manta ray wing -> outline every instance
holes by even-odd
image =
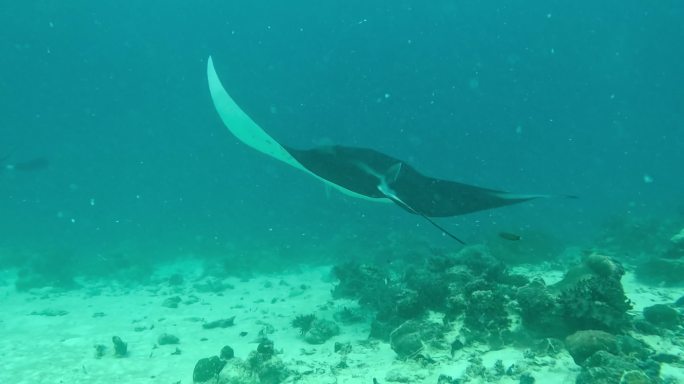
[[[375,198],[388,197],[378,189],[379,177],[358,166],[359,162],[374,170],[376,174],[394,175],[393,180],[388,180],[397,197],[404,205],[398,205],[410,212],[431,217],[446,217],[460,215],[514,204],[547,196],[545,195],[521,195],[425,176],[401,160],[371,149],[336,146],[301,150],[285,147],[287,151],[305,167],[317,175],[358,193]],[[397,170],[397,163],[402,166]]]

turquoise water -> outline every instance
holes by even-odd
[[[426,174],[482,186],[519,192],[578,195],[578,200],[553,199],[439,221],[470,243],[477,243],[502,230],[542,232],[566,245],[588,244],[612,220],[682,221],[684,178],[678,176],[684,160],[682,71],[684,6],[673,0],[651,4],[617,1],[594,3],[541,2],[481,4],[449,1],[347,2],[150,2],[71,2],[67,5],[50,2],[10,2],[0,12],[1,71],[0,88],[0,153],[10,154],[0,175],[1,247],[30,254],[60,253],[70,260],[116,259],[119,253],[154,259],[186,254],[223,254],[233,249],[282,248],[286,257],[324,258],[347,239],[355,246],[386,242],[391,233],[419,237],[437,247],[456,247],[426,223],[393,206],[375,205],[326,192],[320,183],[239,143],[223,127],[211,103],[204,74],[207,57],[212,54],[228,90],[261,125],[281,141],[300,147],[331,143],[373,148],[405,160]],[[48,160],[49,166],[25,171],[4,168],[37,158]]]

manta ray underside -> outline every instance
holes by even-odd
[[[235,102],[222,86],[210,57],[208,61],[207,73],[210,92],[216,109],[227,128],[241,141],[253,148],[305,172],[347,195],[377,202],[392,202],[413,214],[420,215],[442,231],[456,240],[462,242],[432,220],[431,217],[449,217],[508,205],[548,196],[546,195],[521,195],[425,176],[403,161],[371,149],[340,146],[323,146],[310,149],[295,149],[279,143],[254,122]]]

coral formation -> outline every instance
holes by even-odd
[[[338,325],[333,321],[322,319],[317,319],[313,313],[308,315],[298,315],[291,323],[293,327],[299,329],[300,333],[307,342],[311,344],[322,344],[330,338],[339,334],[340,330]]]
[[[250,352],[246,360],[235,357],[233,349],[227,345],[222,348],[220,357],[216,356],[201,359],[197,362],[193,374],[193,382],[198,383],[227,384],[278,384],[286,380],[292,373],[276,355],[274,344],[271,340],[263,339],[254,351]]]
[[[627,311],[632,308],[631,302],[625,295],[619,280],[614,278],[593,277],[579,281],[574,287],[562,292],[558,300],[565,322],[571,330],[585,330],[596,329],[611,332],[622,332],[629,326],[630,322]]]
[[[582,263],[568,270],[563,280],[552,286],[546,286],[542,280],[538,279],[525,286],[518,289],[516,298],[520,306],[523,323],[527,328],[541,336],[550,337],[563,337],[580,330],[601,330],[614,333],[621,333],[632,324],[627,312],[632,306],[624,291],[620,281],[624,271],[621,266],[608,257],[591,253],[584,258]]]
[[[593,330],[584,330],[582,331],[578,331],[567,337],[565,341],[565,345],[568,351],[578,365],[581,365],[590,356],[599,351],[606,351],[614,354],[618,353],[617,341],[616,336],[603,331]]]
[[[684,257],[684,227],[679,232],[670,238],[670,245],[664,253],[662,257],[670,259],[679,259]]]
[[[179,305],[182,300],[180,296],[174,296],[172,297],[167,298],[162,302],[162,306],[169,308],[178,308]]]
[[[392,331],[389,339],[391,348],[397,353],[398,357],[403,359],[417,356],[427,345],[438,345],[444,343],[444,333],[443,326],[429,321],[409,320],[404,323]]]
[[[674,302],[674,306],[679,307],[684,307],[684,295],[682,296],[681,296]]]
[[[359,299],[359,303],[375,311],[376,315],[371,326],[371,337],[387,341],[394,330],[408,320],[419,319],[429,311],[444,313],[447,322],[465,314],[464,338],[470,342],[479,341],[491,343],[498,348],[508,342],[509,314],[506,307],[514,288],[528,283],[526,277],[511,274],[503,263],[490,255],[484,247],[473,246],[465,248],[453,256],[435,255],[412,267],[391,265],[389,269],[382,271],[372,266],[346,264],[335,268],[334,272],[339,281],[334,291],[334,297],[346,297]]]
[[[684,284],[684,258],[675,259],[671,259],[659,257],[654,257],[638,265],[636,269],[636,275],[639,280],[649,284],[674,286]]]
[[[339,326],[334,322],[329,320],[323,319],[315,319],[311,324],[310,329],[304,333],[304,338],[308,343],[313,344],[322,344],[329,339],[339,334],[340,330]]]
[[[158,338],[158,344],[161,345],[179,344],[180,343],[180,339],[176,336],[171,334],[163,333],[165,334],[161,334]]]
[[[184,277],[180,274],[177,273],[172,275],[168,278],[168,284],[171,286],[182,286],[184,283]]]
[[[206,329],[223,328],[234,326],[234,322],[235,316],[232,316],[232,317],[213,321],[202,324],[202,328]]]
[[[669,238],[672,234],[675,228],[681,228],[681,226],[676,227],[674,223],[665,223],[662,219],[638,217],[631,215],[612,218],[604,223],[602,230],[598,235],[595,245],[606,252],[616,255],[620,255],[623,260],[638,260],[644,255],[648,255],[661,254],[667,246],[665,239]]]
[[[339,280],[333,296],[357,299],[362,306],[374,312],[370,337],[388,341],[398,358],[429,362],[431,350],[438,349],[454,356],[467,354],[472,345],[497,349],[515,342],[528,347],[525,353],[528,358],[555,358],[566,349],[582,370],[577,382],[618,383],[655,382],[660,364],[654,351],[643,342],[628,336],[629,330],[651,327],[658,333],[661,326],[673,327],[682,323],[678,312],[669,306],[656,306],[643,312],[646,319],[633,320],[629,312],[633,306],[621,283],[625,270],[616,259],[596,251],[584,251],[580,262],[569,268],[560,282],[548,286],[541,277],[532,279],[513,273],[500,261],[492,257],[485,247],[470,246],[453,255],[435,255],[414,265],[390,264],[385,268],[349,264],[336,268],[336,275]],[[513,376],[526,384],[536,380],[519,367],[505,368],[499,364],[490,369],[483,366],[481,360],[473,358],[462,379],[476,378],[495,381],[502,374]],[[443,374],[439,382],[461,382]],[[443,317],[439,323],[427,320],[438,313]]]
[[[366,315],[361,309],[357,308],[344,307],[333,315],[334,320],[347,325],[364,322],[366,319]]]
[[[626,335],[620,335],[616,336],[602,331],[580,331],[566,338],[566,346],[576,363],[582,367],[582,371],[576,379],[576,383],[652,383],[659,382],[658,378],[660,366],[658,361],[654,359],[654,351],[643,342]]]
[[[642,361],[631,357],[622,355],[618,356],[606,351],[598,351],[592,355],[583,362],[582,370],[576,379],[575,384],[638,384],[642,383],[646,384],[659,382],[659,367],[657,363],[651,360]]]
[[[348,298],[357,299],[361,305],[380,311],[385,310],[389,304],[386,299],[396,294],[396,288],[390,283],[391,279],[389,273],[383,273],[379,268],[365,264],[356,264],[349,263],[340,265],[334,267],[332,273],[339,281],[332,293],[334,298],[340,298],[344,297]]]
[[[652,256],[638,265],[636,271],[636,276],[643,282],[654,284],[677,285],[684,283],[684,227],[672,237],[664,250],[650,253]]]
[[[313,314],[309,314],[307,315],[298,315],[291,323],[292,327],[300,330],[300,334],[303,335],[307,333],[311,328],[313,323],[316,319],[316,316]]]
[[[212,356],[212,357],[200,359],[196,364],[193,371],[193,381],[196,383],[200,383],[209,381],[216,378],[227,363],[216,356]]]
[[[223,360],[229,360],[235,357],[233,348],[227,345],[221,349],[220,354],[220,358]]]
[[[283,362],[276,356],[273,342],[267,339],[259,344],[256,351],[251,352],[247,358],[246,363],[250,370],[258,379],[258,384],[277,384],[283,381],[291,374]]]
[[[104,357],[105,354],[107,349],[105,345],[101,344],[97,344],[94,346],[95,352],[95,358],[99,358],[97,359]]]
[[[682,316],[673,308],[668,305],[662,304],[657,304],[655,305],[644,308],[643,313],[646,320],[652,324],[661,327],[669,329],[676,329],[682,322]]]
[[[114,350],[116,358],[117,357],[123,357],[127,356],[128,352],[127,346],[128,348],[128,345],[121,338],[117,336],[113,336],[112,341],[114,345]]]
[[[488,342],[491,347],[498,348],[510,342],[509,326],[512,325],[505,307],[507,300],[501,291],[497,290],[477,290],[467,295],[467,308],[465,313],[464,324],[465,329],[462,332],[468,341],[481,341]]]
[[[516,298],[521,310],[521,316],[523,324],[526,328],[541,337],[562,337],[569,333],[567,327],[564,323],[560,308],[557,303],[557,299],[554,295],[550,293],[545,283],[542,279],[536,279],[517,290]]]

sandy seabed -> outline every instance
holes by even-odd
[[[122,285],[84,284],[82,288],[69,291],[45,289],[22,293],[13,288],[14,271],[3,271],[0,289],[0,384],[70,383],[142,383],[183,384],[192,383],[193,368],[199,359],[216,355],[227,344],[234,349],[236,357],[245,359],[257,346],[259,332],[267,328],[280,359],[295,373],[284,382],[313,383],[373,383],[374,377],[380,382],[436,383],[441,374],[457,378],[463,374],[473,354],[481,357],[484,367],[492,368],[498,359],[507,367],[515,364],[523,367],[535,377],[537,383],[573,383],[580,369],[565,351],[553,357],[527,359],[522,350],[511,347],[489,352],[484,346],[467,347],[451,356],[449,351],[430,354],[435,363],[429,364],[399,360],[388,343],[368,340],[370,322],[341,326],[341,333],[320,345],[309,345],[291,324],[296,315],[314,313],[320,318],[332,319],[335,312],[358,305],[350,300],[332,300],[331,291],[335,283],[330,276],[330,267],[302,268],[296,272],[253,277],[249,279],[227,278],[220,281],[229,288],[217,293],[199,288],[207,278],[202,278],[200,263],[189,261],[160,268],[152,279],[160,284],[130,288]],[[636,282],[628,273],[623,279],[626,294],[634,303],[634,311],[639,312],[646,306],[674,301],[682,292],[676,289],[646,287]],[[684,356],[684,351],[669,340],[652,336],[647,341],[661,352]],[[116,335],[128,343],[128,356],[115,358],[111,338]],[[346,357],[347,368],[337,368],[342,356],[334,351],[335,342],[351,343],[352,349]],[[662,364],[661,376],[684,382],[682,368]],[[204,322],[234,317],[235,325],[227,328],[203,329]],[[161,334],[171,334],[181,339],[177,345],[157,345]],[[168,277],[182,271],[185,283],[179,286],[168,285]],[[176,295],[182,299],[177,308],[162,306],[163,301]],[[97,358],[94,347],[99,344],[107,347],[103,356]],[[499,383],[518,383],[519,379],[502,375]],[[527,271],[533,276],[541,271]],[[561,277],[548,275],[547,280]]]

